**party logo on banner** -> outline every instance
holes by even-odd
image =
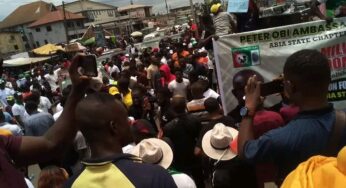
[[[234,68],[247,67],[258,65],[260,65],[260,50],[258,45],[256,46],[251,46],[239,48],[232,48],[232,54],[234,66]]]

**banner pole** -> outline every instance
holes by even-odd
[[[222,106],[224,113],[224,115],[227,115],[228,112],[226,106],[225,97],[224,88],[221,86],[223,86],[223,82],[221,76],[222,75],[221,72],[220,63],[218,53],[219,51],[217,43],[213,38],[212,42],[213,41],[214,56],[216,67],[216,72],[217,82],[220,93],[221,98]]]

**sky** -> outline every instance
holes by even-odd
[[[0,20],[2,20],[7,16],[19,6],[33,2],[37,0],[0,0]],[[153,5],[153,10],[155,13],[159,12],[163,13],[166,12],[165,5],[165,0],[133,0],[134,4],[138,4]],[[95,0],[93,1],[99,2],[103,2],[105,3],[114,5],[119,7],[128,5],[130,4],[130,0]],[[189,5],[189,0],[167,0],[168,5],[170,8],[174,8],[186,5]],[[43,0],[47,2],[51,2],[56,5],[61,5],[62,1],[63,0]],[[203,0],[193,0],[194,3],[199,2],[203,2]],[[75,0],[73,0],[65,0],[65,2],[71,2]]]

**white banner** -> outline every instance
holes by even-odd
[[[297,51],[304,49],[315,49],[320,51],[328,57],[331,69],[332,81],[330,88],[330,92],[328,96],[329,100],[334,103],[336,108],[341,109],[346,108],[346,17],[344,18],[334,19],[334,23],[328,24],[324,21],[317,21],[292,25],[229,35],[220,37],[218,41],[214,41],[214,51],[222,100],[225,112],[228,113],[238,104],[232,93],[232,79],[235,74],[241,70],[246,69],[252,69],[263,75],[266,81],[270,81],[282,73],[284,64],[287,57]],[[268,106],[277,102],[281,99],[277,97],[272,97],[267,100]]]

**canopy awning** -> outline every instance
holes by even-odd
[[[47,44],[45,45],[40,47],[33,50],[34,53],[40,55],[51,55],[55,54],[59,51],[64,51],[64,49],[60,46],[59,46],[52,44]]]
[[[16,67],[28,65],[44,61],[50,59],[50,57],[38,57],[36,58],[18,58],[9,60],[5,60],[3,66],[6,67]]]

